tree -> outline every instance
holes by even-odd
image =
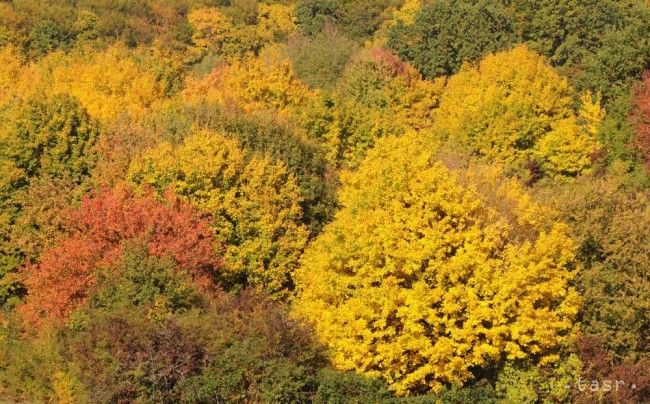
[[[342,206],[334,221],[307,250],[296,278],[298,293],[294,305],[296,315],[314,324],[317,334],[330,348],[332,361],[337,368],[380,377],[399,395],[437,391],[445,384],[460,384],[474,377],[471,372],[505,360],[531,358],[543,365],[554,361],[571,331],[578,308],[578,295],[570,285],[575,273],[575,246],[564,223],[549,220],[545,209],[533,203],[515,180],[503,180],[498,170],[480,165],[450,170],[438,158],[435,146],[416,136],[383,139],[369,154],[357,172],[345,177],[340,199]]]
[[[398,135],[413,131],[422,131],[432,126],[434,111],[438,104],[443,85],[442,81],[423,81],[413,67],[403,62],[393,54],[381,48],[372,48],[362,51],[353,57],[331,96],[324,96],[319,103],[312,104],[301,117],[303,125],[311,137],[321,140],[325,145],[330,164],[336,167],[355,168],[377,139],[389,135]]]
[[[5,46],[0,49],[0,89],[1,93],[0,98],[0,104],[3,105],[10,100],[12,95],[19,91],[24,81],[22,76],[25,69],[25,61],[23,56],[18,49],[10,45],[9,46]]]
[[[229,287],[247,285],[261,287],[275,297],[286,297],[293,284],[292,275],[307,240],[307,230],[301,222],[302,214],[300,206],[301,196],[294,177],[284,165],[260,156],[248,156],[240,147],[238,142],[217,133],[204,131],[188,138],[178,148],[166,143],[144,154],[142,158],[132,164],[128,176],[130,182],[144,186],[151,186],[160,191],[170,188],[181,197],[190,201],[198,208],[213,215],[212,229],[225,260],[224,272]]]
[[[15,201],[20,207],[20,212],[10,229],[9,240],[18,251],[23,262],[34,262],[38,260],[43,250],[56,243],[59,238],[65,234],[66,222],[66,214],[69,208],[78,204],[88,188],[87,183],[80,186],[70,179],[64,178],[57,178],[50,175],[46,175],[33,179],[29,187],[18,195]]]
[[[111,134],[104,140],[100,139],[99,144],[104,146],[102,155],[118,158],[123,162],[131,158],[120,154],[119,148],[112,147],[114,143],[123,144],[130,155],[141,152],[146,143],[142,140],[162,141],[166,140],[172,144],[178,144],[198,131],[204,129],[224,134],[230,138],[236,139],[245,151],[261,156],[265,156],[282,163],[294,175],[302,197],[300,204],[303,211],[303,223],[309,227],[311,236],[318,234],[324,224],[331,220],[336,207],[335,184],[332,171],[326,161],[324,148],[317,140],[306,137],[294,125],[276,121],[275,117],[262,114],[242,114],[209,102],[201,102],[193,106],[178,102],[167,105],[145,118],[141,129],[132,129],[128,126],[121,130],[135,130],[138,136],[133,136],[128,132]],[[103,168],[105,159],[98,164]],[[110,176],[120,175],[111,171]],[[112,166],[112,162],[106,161],[108,165]]]
[[[603,345],[599,338],[591,336],[582,336],[576,340],[576,350],[585,364],[582,380],[597,381],[599,387],[598,391],[588,388],[584,388],[587,382],[583,381],[582,390],[575,391],[571,400],[578,403],[589,403],[598,400],[605,388],[605,381],[609,381],[611,388],[607,393],[608,397],[615,402],[633,403],[646,401],[650,396],[650,361],[647,357],[637,360],[630,360],[620,361],[614,360],[613,356]],[[624,384],[617,384],[620,380]]]
[[[246,291],[240,296],[221,294],[197,312],[170,315],[160,319],[148,318],[136,308],[132,307],[125,311],[110,311],[104,314],[88,310],[90,322],[79,330],[71,329],[65,330],[61,345],[67,347],[68,359],[81,369],[80,378],[88,392],[90,401],[107,401],[210,402],[214,401],[271,403],[280,402],[306,402],[316,386],[316,372],[327,364],[321,349],[305,327],[289,320],[282,306],[271,302],[263,296]]]
[[[54,66],[52,73],[52,91],[56,93],[68,93],[77,98],[93,117],[106,121],[125,113],[129,114],[135,117],[140,117],[149,112],[154,104],[168,95],[169,90],[167,84],[155,70],[143,60],[137,60],[137,55],[129,51],[122,46],[117,45],[111,47],[104,52],[93,54],[78,54],[65,58],[62,64]]]
[[[599,178],[588,176],[572,184],[540,186],[535,192],[540,202],[555,208],[559,218],[571,226],[573,235],[579,247],[578,257],[582,264],[583,269],[576,278],[576,287],[584,301],[581,317],[581,328],[585,334],[596,336],[604,342],[604,346],[618,358],[636,359],[647,352],[650,340],[648,307],[650,300],[650,253],[646,247],[650,240],[647,225],[650,215],[650,201],[647,191],[634,189],[626,184],[625,176],[620,173]]]
[[[381,25],[386,18],[386,11],[399,2],[390,0],[353,1],[331,0],[324,1],[310,0],[299,0],[295,8],[295,17],[300,30],[309,35],[315,35],[319,33],[328,25],[333,25],[342,31],[348,36],[355,39],[362,39],[370,37]]]
[[[131,162],[148,149],[159,145],[164,139],[162,135],[133,118],[126,116],[122,116],[102,127],[93,151],[101,156],[92,171],[92,181],[94,185],[112,187],[124,181]]]
[[[511,50],[488,56],[475,66],[467,65],[457,74],[450,78],[441,96],[440,107],[436,112],[436,128],[442,131],[444,137],[460,143],[479,156],[507,165],[511,170],[522,175],[527,163],[532,160],[549,177],[574,176],[589,170],[592,164],[592,155],[601,148],[596,137],[603,114],[597,101],[587,94],[581,97],[581,110],[575,111],[573,107],[575,92],[569,85],[566,79],[558,75],[544,58],[521,45]]]
[[[96,141],[98,131],[97,124],[76,101],[65,95],[15,101],[2,111],[2,128],[0,135],[0,273],[1,282],[0,298],[2,302],[23,292],[20,282],[11,274],[21,265],[25,255],[39,250],[26,251],[22,249],[29,240],[21,240],[20,231],[29,232],[30,222],[44,224],[43,233],[35,229],[41,238],[46,234],[49,223],[40,222],[37,216],[42,209],[49,210],[44,200],[30,200],[39,193],[35,188],[42,188],[45,180],[67,185],[52,193],[48,192],[58,204],[73,200],[74,191],[83,187],[96,160],[92,148]],[[40,208],[33,211],[29,208],[40,204]]]
[[[496,378],[495,387],[497,395],[501,400],[497,402],[566,402],[574,398],[574,385],[579,378],[583,377],[584,366],[577,354],[567,352],[561,360],[552,366],[541,368],[535,364],[528,361],[515,361],[504,364],[499,370]]]
[[[269,4],[246,0],[239,0],[226,7],[210,7],[193,9],[188,15],[188,19],[194,30],[192,38],[195,45],[202,51],[212,51],[229,59],[236,59],[250,52],[256,54],[266,45],[283,40],[291,32],[295,30],[290,7],[284,4]]]
[[[616,172],[622,169],[627,172],[630,179],[641,185],[648,180],[640,154],[635,144],[636,128],[638,121],[638,109],[634,109],[634,90],[619,95],[609,101],[607,105],[607,111],[600,126],[598,137],[603,146],[601,154],[602,162],[609,171]]]
[[[204,125],[208,129],[225,133],[237,140],[242,148],[258,155],[271,157],[276,161],[283,163],[290,172],[294,175],[302,197],[300,204],[303,212],[303,222],[309,227],[311,236],[318,234],[324,225],[332,219],[337,205],[333,175],[326,161],[324,148],[314,140],[305,137],[290,125],[283,125],[268,117],[259,117],[236,114],[232,115],[216,109],[207,103],[193,110],[191,120],[195,126]]]
[[[456,73],[464,62],[480,60],[486,54],[502,50],[518,42],[515,21],[508,13],[506,7],[499,2],[483,1],[443,0],[445,1],[435,1],[421,8],[416,14],[412,23],[407,25],[400,22],[389,32],[388,45],[402,59],[413,64],[427,79]]]
[[[384,383],[379,380],[370,378],[351,372],[338,372],[332,369],[324,368],[318,376],[319,385],[313,402],[319,404],[323,403],[334,404],[360,404],[370,402],[390,404],[392,396],[387,389]]]
[[[49,52],[64,46],[71,42],[71,38],[67,37],[66,33],[61,31],[59,27],[52,21],[42,21],[33,27],[29,35],[29,55],[34,58],[39,58],[46,55]]]
[[[35,332],[11,318],[0,325],[0,382],[2,399],[19,398],[30,401],[102,402],[113,401],[197,402],[227,401],[272,403],[309,401],[321,382],[319,371],[328,365],[322,349],[309,329],[288,317],[284,305],[272,302],[265,296],[247,291],[236,296],[221,292],[203,293],[189,275],[168,258],[159,258],[137,239],[126,242],[116,261],[97,270],[96,284],[85,303],[72,314],[68,324]]]
[[[540,2],[527,0],[519,3],[517,13],[523,33],[523,39],[533,50],[548,57],[553,65],[560,68],[572,81],[578,89],[601,93],[605,104],[622,92],[627,92],[631,83],[640,77],[643,69],[650,60],[650,42],[644,33],[649,29],[650,8],[644,2],[636,0],[617,1],[573,0],[556,0]]]
[[[156,43],[162,44],[169,49],[182,49],[191,42],[191,29],[186,19],[188,8],[192,2],[182,0],[174,2],[155,0],[112,1],[107,0],[83,0],[76,4],[77,18],[75,25],[78,41],[82,42],[86,39],[96,37],[101,45],[112,45],[116,42],[121,42],[130,47],[146,46]]]
[[[634,104],[631,117],[634,125],[636,126],[636,134],[633,140],[633,144],[636,148],[645,167],[647,173],[650,175],[650,71],[646,71],[643,81],[634,89]]]
[[[222,9],[212,7],[193,10],[188,16],[191,25],[194,31],[192,38],[195,45],[203,52],[212,51],[229,59],[236,59],[244,55],[249,52],[256,53],[260,51],[264,44],[263,39],[258,35],[253,25],[245,24],[244,23],[236,24],[231,17]]]
[[[331,27],[326,27],[322,32],[312,36],[297,34],[289,37],[288,46],[288,53],[292,61],[297,76],[310,87],[328,90],[332,90],[335,86],[351,56],[356,52],[358,45],[340,32]]]
[[[606,103],[638,77],[650,60],[650,43],[644,34],[648,29],[650,8],[646,2],[635,0],[618,1],[614,0],[544,0],[540,1],[524,0],[515,1],[447,0],[431,2],[421,7],[411,23],[398,23],[390,30],[388,44],[402,59],[411,63],[428,78],[455,73],[464,62],[478,60],[490,53],[507,49],[517,43],[524,43],[536,52],[548,57],[552,65],[561,69],[579,89],[600,93]]]
[[[386,10],[387,18],[382,23],[381,27],[373,34],[372,43],[376,46],[387,46],[388,36],[391,30],[400,23],[407,25],[413,24],[415,16],[426,3],[426,0],[402,0],[399,4],[395,4]]]
[[[28,266],[25,272],[25,283],[29,292],[25,303],[20,309],[27,319],[34,322],[50,318],[64,323],[71,313],[85,304],[97,285],[97,270],[110,265],[120,258],[125,243],[135,240],[144,244],[153,256],[171,259],[177,268],[186,271],[201,288],[215,287],[222,262],[218,257],[212,244],[212,233],[207,219],[184,203],[169,197],[164,202],[158,201],[151,195],[138,195],[129,189],[117,189],[112,191],[105,190],[84,199],[81,206],[68,214],[69,222],[66,227],[68,234],[43,254],[39,262]]]
[[[289,60],[282,57],[275,49],[271,49],[257,57],[251,56],[241,61],[237,60],[228,65],[223,64],[219,65],[207,76],[199,80],[191,78],[183,93],[185,100],[190,103],[194,103],[198,101],[208,101],[230,108],[237,107],[248,113],[255,111],[272,111],[285,115],[290,115],[297,109],[306,105],[315,95],[301,82],[295,74]]]
[[[548,57],[555,66],[578,66],[602,46],[602,34],[613,29],[624,19],[622,2],[610,1],[578,0],[554,0],[538,2],[523,0],[516,3],[514,12],[522,32],[522,39],[535,51]]]
[[[197,47],[206,49],[211,48],[219,50],[226,39],[226,36],[232,28],[232,24],[227,15],[226,15],[217,8],[202,8],[192,10],[188,15],[188,19],[194,31],[192,37],[193,42]]]

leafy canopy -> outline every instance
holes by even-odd
[[[478,65],[466,65],[455,75],[450,78],[441,96],[439,109],[435,111],[435,128],[451,141],[456,141],[481,157],[504,164],[511,170],[520,173],[532,162],[550,177],[574,176],[589,170],[592,165],[592,155],[600,149],[597,134],[603,114],[598,103],[587,94],[581,98],[582,103],[580,111],[574,111],[573,105],[576,95],[566,79],[557,74],[544,57],[537,55],[525,46],[519,46],[511,50],[487,56]]]
[[[473,377],[472,371],[505,360],[532,358],[545,363],[552,362],[571,331],[578,308],[578,295],[570,285],[574,272],[576,250],[566,225],[549,219],[544,209],[533,203],[514,180],[502,180],[499,171],[483,166],[451,170],[436,158],[435,146],[413,136],[384,139],[371,151],[358,170],[345,178],[341,196],[342,207],[335,219],[307,250],[296,278],[298,293],[294,307],[297,316],[313,323],[321,340],[329,346],[334,364],[340,368],[383,378],[396,393],[401,395],[439,390],[443,384],[462,384]]]
[[[85,198],[81,206],[69,213],[68,233],[42,255],[40,262],[28,266],[24,277],[29,293],[26,302],[21,308],[27,319],[34,321],[50,318],[63,322],[77,309],[84,306],[97,286],[99,270],[105,268],[120,269],[111,265],[118,260],[127,244],[136,241],[144,245],[153,256],[172,260],[176,268],[187,272],[198,286],[205,289],[214,287],[222,261],[217,255],[212,244],[212,233],[207,219],[187,204],[170,197],[165,201],[156,200],[152,194],[139,195],[130,189],[123,188],[110,191],[103,191]],[[111,273],[107,276],[120,277],[120,273]]]
[[[486,54],[504,49],[519,41],[515,33],[515,21],[508,13],[506,7],[500,2],[485,0],[473,1],[441,0],[432,2],[418,11],[409,25],[399,21],[388,34],[388,46],[403,59],[413,64],[427,79],[456,73],[464,62],[480,60]]]
[[[439,102],[443,84],[441,80],[433,81],[423,80],[413,67],[403,62],[393,54],[381,48],[371,48],[362,51],[353,57],[332,94],[322,97],[318,102],[311,104],[302,117],[302,123],[308,133],[313,137],[321,140],[325,145],[329,162],[335,167],[352,168],[357,166],[377,139],[390,135],[397,135],[429,128],[433,125],[433,113]]]
[[[11,274],[21,265],[27,251],[22,236],[29,232],[32,223],[39,223],[39,219],[30,215],[30,208],[43,201],[29,199],[39,194],[38,190],[50,183],[66,184],[54,199],[57,204],[70,199],[75,189],[85,184],[97,157],[92,150],[98,135],[98,126],[76,100],[68,96],[60,95],[44,97],[31,97],[27,99],[15,99],[1,109],[0,139],[0,302],[23,292],[20,283]],[[45,233],[49,223],[42,222],[43,228],[34,232],[41,238]],[[40,210],[49,210],[48,205],[40,205]]]
[[[153,187],[161,192],[169,188],[181,197],[186,198],[196,207],[211,214],[213,218],[212,227],[217,244],[225,260],[225,270],[230,286],[245,285],[260,287],[276,297],[283,297],[292,287],[292,274],[307,240],[307,230],[302,223],[301,197],[295,178],[284,165],[262,156],[250,156],[241,149],[238,142],[215,132],[203,131],[185,140],[183,144],[176,147],[166,143],[145,153],[142,158],[132,164],[128,174],[128,181],[146,187]]]

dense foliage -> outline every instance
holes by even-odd
[[[307,230],[301,222],[300,193],[294,178],[284,165],[257,156],[247,157],[236,141],[215,133],[203,132],[189,138],[177,149],[166,143],[145,153],[142,158],[134,162],[128,173],[129,180],[136,184],[153,187],[161,191],[170,189],[180,196],[188,198],[195,206],[212,214],[212,225],[215,241],[224,257],[228,283],[263,287],[272,295],[283,295],[292,284],[292,274],[307,239]]]
[[[640,0],[12,0],[0,2],[0,402],[323,403],[642,403],[650,400],[650,1]]]
[[[0,165],[2,172],[0,188],[0,272],[3,277],[0,292],[0,300],[4,301],[19,293],[21,288],[11,273],[15,271],[25,257],[26,252],[15,238],[18,227],[28,226],[22,211],[30,205],[41,202],[32,195],[48,182],[61,181],[69,184],[67,196],[65,187],[55,190],[62,198],[70,200],[70,193],[85,182],[95,161],[92,147],[96,141],[98,133],[97,125],[76,100],[68,96],[58,95],[42,99],[35,97],[11,100],[3,108],[2,131],[0,137]],[[47,204],[40,209],[49,209]]]
[[[487,160],[502,163],[514,172],[521,171],[532,165],[541,172],[535,175],[562,176],[574,176],[589,170],[593,163],[592,158],[600,148],[597,138],[598,129],[603,114],[598,103],[588,94],[580,97],[581,105],[577,112],[573,106],[578,97],[565,79],[555,72],[543,58],[522,46],[508,51],[487,56],[475,67],[466,66],[450,78],[441,96],[440,107],[436,112],[436,128],[440,130],[445,138],[452,138],[467,147],[473,153]]]
[[[29,292],[23,311],[28,318],[35,321],[42,316],[63,320],[87,299],[96,283],[97,271],[111,264],[119,255],[128,241],[137,240],[147,246],[149,252],[157,256],[171,258],[177,266],[188,272],[199,285],[208,288],[213,286],[217,277],[217,272],[222,265],[211,243],[211,232],[207,220],[181,203],[170,199],[168,205],[154,200],[152,196],[139,196],[126,189],[117,189],[84,199],[78,210],[68,213],[69,222],[66,226],[66,234],[52,247],[43,253],[39,263],[26,268],[25,282]]]
[[[470,368],[505,358],[514,359],[535,356],[543,362],[555,360],[552,356],[571,329],[579,300],[569,284],[574,275],[575,248],[565,225],[547,220],[542,209],[531,203],[514,182],[501,180],[499,174],[486,167],[473,167],[455,172],[434,159],[436,146],[414,140],[408,135],[399,139],[390,138],[375,148],[357,171],[345,179],[341,192],[341,209],[333,222],[305,254],[303,266],[297,277],[299,293],[295,306],[297,313],[315,322],[316,330],[331,347],[335,365],[386,378],[391,387],[400,394],[438,390],[441,383],[459,384],[471,378]]]

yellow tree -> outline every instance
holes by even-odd
[[[194,31],[192,38],[194,44],[201,49],[205,50],[210,49],[219,50],[234,27],[229,17],[223,13],[219,8],[212,7],[210,8],[200,8],[192,10],[188,15],[188,20]]]
[[[258,57],[250,55],[245,60],[235,60],[231,64],[218,66],[207,76],[200,80],[190,79],[183,93],[187,101],[191,102],[205,100],[230,108],[234,106],[241,108],[246,112],[265,110],[271,110],[285,116],[291,115],[297,109],[306,105],[315,95],[307,86],[300,81],[294,72],[289,60],[282,57],[277,49],[269,48]]]
[[[542,364],[553,362],[573,329],[573,320],[578,308],[578,296],[569,284],[574,275],[575,247],[564,224],[547,220],[548,212],[533,203],[514,180],[504,180],[499,170],[484,166],[453,169],[438,160],[434,148],[417,137],[383,138],[363,162],[358,171],[344,177],[341,198],[342,207],[335,219],[307,250],[296,278],[298,293],[294,305],[296,315],[313,323],[319,338],[330,347],[333,363],[340,368],[383,378],[398,395],[441,389],[444,383],[460,384],[472,378],[472,370],[505,360],[530,358]]]
[[[450,78],[441,98],[440,107],[437,111],[436,127],[450,139],[458,141],[466,146],[473,152],[491,161],[507,164],[513,171],[523,173],[523,168],[530,162],[534,162],[549,176],[574,176],[588,170],[592,164],[590,156],[600,149],[596,136],[603,113],[598,104],[588,94],[582,97],[582,110],[576,111],[573,107],[576,95],[567,80],[554,71],[545,58],[534,53],[524,46],[519,46],[511,50],[488,56],[477,65],[466,65],[455,75]]]
[[[155,103],[166,95],[166,84],[160,80],[157,72],[150,68],[142,60],[138,61],[134,54],[121,45],[114,45],[102,53],[87,52],[71,55],[54,65],[52,69],[52,91],[59,93],[67,93],[76,97],[92,116],[104,120],[112,119],[125,112],[135,117],[139,117],[147,113]]]
[[[42,97],[49,87],[48,82],[50,81],[43,69],[33,63],[28,63],[19,49],[12,45],[8,45],[0,48],[0,105],[3,105],[14,97],[26,99],[33,95],[37,95]]]
[[[266,45],[285,38],[291,32],[296,29],[292,19],[292,7],[281,4],[271,4],[261,3],[256,5],[253,21],[236,22],[227,8],[208,7],[194,9],[188,15],[188,20],[194,31],[192,38],[195,45],[202,51],[213,51],[227,58],[237,59],[248,52],[257,52]]]
[[[270,4],[264,3],[260,3],[258,20],[256,26],[258,34],[262,37],[269,43],[273,42],[280,38],[285,38],[297,29],[293,20],[293,6],[275,3]]]
[[[216,241],[226,262],[227,282],[233,285],[249,285],[261,287],[277,298],[285,297],[292,286],[292,275],[307,240],[307,229],[301,224],[302,212],[300,206],[301,196],[295,180],[284,165],[262,157],[246,155],[235,140],[229,139],[220,134],[206,131],[190,137],[179,147],[166,143],[145,153],[143,157],[132,164],[128,176],[129,181],[142,186],[151,186],[161,191],[170,188],[179,196],[188,198],[195,206],[213,215],[213,225]]]
[[[10,98],[11,94],[15,93],[17,84],[21,81],[20,78],[25,62],[21,53],[13,46],[9,45],[0,49],[0,103],[3,104]]]

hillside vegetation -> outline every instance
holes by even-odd
[[[9,0],[0,2],[0,402],[109,403],[641,403],[650,401],[650,3],[642,0]]]

